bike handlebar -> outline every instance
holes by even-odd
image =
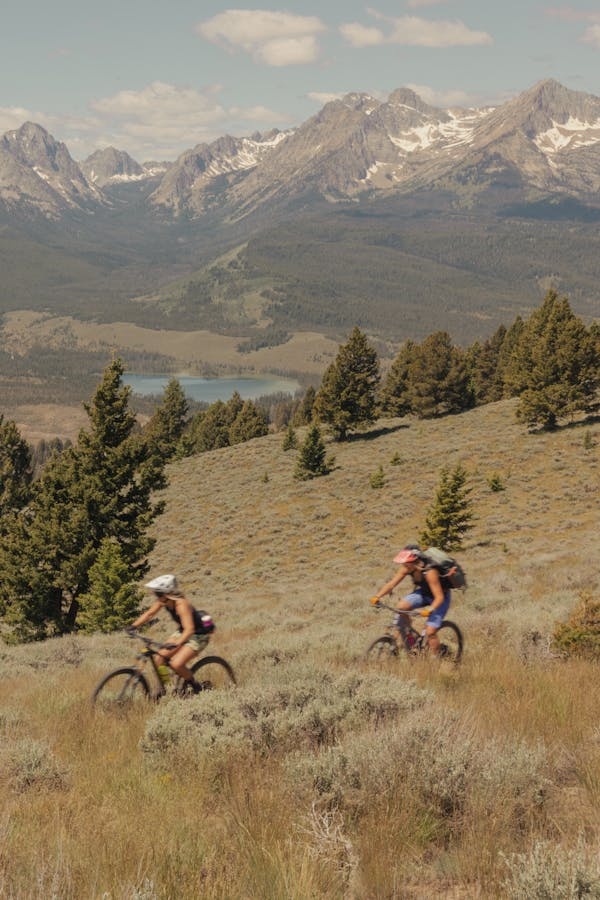
[[[373,609],[377,610],[382,609],[386,609],[396,614],[400,614],[415,617],[420,615],[420,608],[404,610],[400,610],[396,607],[394,607],[380,600],[377,604],[372,604]]]
[[[127,629],[125,633],[130,638],[136,638],[144,643],[146,647],[158,650],[163,649],[173,649],[176,645],[168,642],[164,643],[158,642],[138,633],[135,629]]]

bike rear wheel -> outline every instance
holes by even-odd
[[[132,708],[147,703],[150,696],[149,686],[145,678],[137,669],[130,667],[115,670],[104,677],[97,685],[92,695],[92,702],[96,707],[108,710]]]
[[[456,663],[460,661],[463,651],[463,636],[458,626],[450,620],[444,620],[437,632],[440,642],[440,657],[451,662]]]
[[[191,668],[196,682],[200,684],[203,690],[225,689],[234,687],[236,684],[236,679],[232,668],[226,660],[218,656],[207,656],[198,660]],[[191,685],[181,680],[179,686],[180,693],[192,693]]]
[[[398,657],[398,647],[394,638],[389,635],[383,635],[371,643],[366,652],[365,657],[370,661],[382,662]]]

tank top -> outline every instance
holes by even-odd
[[[197,634],[204,634],[204,628],[202,622],[202,613],[193,607],[192,608],[194,627],[194,632]],[[180,630],[183,630],[181,620],[176,610],[166,607],[173,620],[174,620]]]

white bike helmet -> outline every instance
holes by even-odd
[[[177,581],[175,576],[171,574],[167,574],[156,577],[145,585],[146,588],[157,594],[168,594],[175,593],[178,589]]]

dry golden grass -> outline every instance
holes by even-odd
[[[592,882],[597,875],[593,854],[600,838],[600,670],[595,662],[561,660],[551,653],[550,636],[556,622],[568,616],[582,591],[598,587],[599,426],[570,427],[549,435],[528,435],[514,421],[514,403],[504,402],[439,422],[386,421],[356,440],[329,447],[337,463],[330,476],[302,483],[294,479],[295,452],[281,450],[281,433],[172,464],[165,513],[157,524],[151,574],[173,570],[196,605],[210,609],[218,625],[210,649],[232,661],[240,683],[233,695],[165,701],[132,718],[93,714],[88,699],[103,672],[132,658],[132,645],[122,636],[69,637],[25,647],[0,649],[0,789],[0,898],[59,897],[63,900],[157,900],[200,897],[224,900],[352,900],[577,896],[559,880],[577,868]],[[465,595],[456,594],[451,613],[466,635],[465,661],[453,673],[402,659],[382,675],[362,659],[365,648],[387,625],[387,614],[373,612],[367,599],[391,576],[396,548],[418,535],[442,466],[461,461],[470,473],[477,519],[462,556],[471,583]],[[369,479],[381,464],[387,484],[373,490]],[[492,492],[488,479],[499,474],[506,490]],[[561,852],[562,871],[543,863]],[[592,430],[595,446],[584,447],[584,433]],[[154,631],[165,635],[170,626],[164,621]]]

